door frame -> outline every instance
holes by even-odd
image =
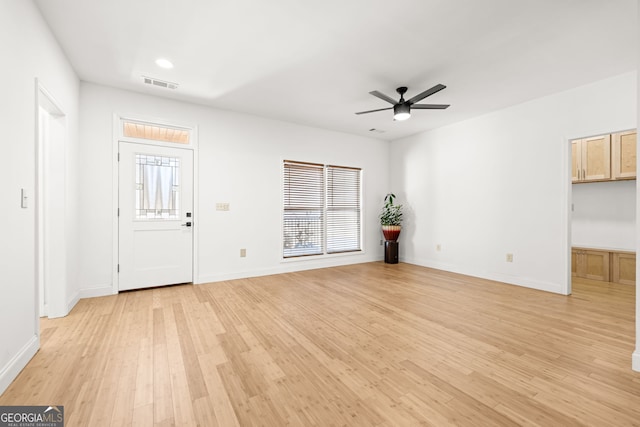
[[[55,240],[52,236],[52,215],[51,190],[47,190],[46,182],[51,180],[52,170],[63,176],[64,184],[61,190],[64,199],[66,195],[66,148],[68,136],[67,123],[67,117],[61,105],[46,87],[36,77],[36,141],[35,160],[36,166],[35,189],[35,228],[36,232],[35,269],[35,298],[37,334],[39,337],[39,317],[58,317],[65,316],[70,311],[67,302],[66,240],[64,219],[62,224],[56,224],[63,232],[62,251],[54,249],[51,242]],[[53,164],[51,160],[52,140],[49,128],[50,120],[59,120],[62,127],[61,132],[57,137],[62,140],[56,140],[63,150],[62,156],[65,160],[64,164]],[[44,313],[41,313],[41,292],[45,292],[48,298]],[[58,280],[55,280],[50,268],[52,264],[63,270],[58,272]],[[47,123],[43,125],[41,118],[41,109],[47,113]],[[65,207],[63,202],[62,218],[65,217],[64,212]]]
[[[177,124],[173,121],[160,118],[138,115],[114,113],[113,118],[112,169],[112,233],[113,237],[112,254],[112,294],[119,294],[119,274],[118,270],[119,252],[119,219],[118,215],[119,201],[119,166],[118,155],[120,141],[124,142],[150,146],[157,146],[192,150],[193,154],[193,220],[192,233],[193,237],[192,246],[192,276],[194,284],[199,283],[199,267],[198,262],[199,244],[198,240],[199,220],[199,178],[198,131],[197,125]],[[190,131],[190,142],[186,144],[181,144],[136,138],[124,136],[122,121],[132,121],[154,125],[174,127]]]
[[[578,137],[564,137],[562,143],[562,153],[561,157],[563,166],[562,181],[562,187],[564,195],[563,202],[561,208],[561,213],[564,224],[562,237],[565,244],[564,248],[564,263],[563,261],[565,281],[562,284],[562,294],[567,295],[572,295],[571,257],[572,243],[572,221],[573,211],[572,180],[572,140],[580,138]]]

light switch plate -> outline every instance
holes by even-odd
[[[27,208],[28,206],[28,198],[25,189],[21,189],[21,208]]]

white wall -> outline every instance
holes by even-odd
[[[392,142],[391,148],[391,188],[409,209],[400,244],[400,256],[403,261],[560,293],[566,292],[569,279],[569,204],[571,187],[569,177],[569,139],[637,127],[636,73],[633,72],[518,105],[466,121]],[[514,254],[514,263],[506,263],[506,253]],[[436,251],[436,244],[441,244],[441,252]]]
[[[152,117],[178,124],[197,125],[199,137],[199,210],[193,219],[197,224],[199,247],[197,283],[382,259],[377,215],[388,188],[388,142],[328,131],[134,93],[88,83],[81,83],[81,159],[80,220],[79,224],[81,263],[80,280],[85,295],[108,292],[113,282],[112,271],[114,263],[112,251],[115,237],[112,232],[113,115]],[[291,262],[281,262],[281,244],[282,190],[281,167],[284,159],[363,167],[364,232],[365,254]],[[229,202],[231,211],[223,212],[214,210],[216,202]],[[240,248],[247,248],[247,258],[239,258]]]
[[[572,214],[572,246],[581,247],[611,249],[618,249],[630,251],[635,251],[636,203],[636,180],[629,181],[601,182],[572,185],[572,200],[574,207]]]
[[[46,87],[64,109],[66,114],[68,152],[72,157],[77,145],[77,116],[79,84],[74,72],[31,1],[2,1],[0,5],[0,50],[5,58],[4,65],[0,69],[0,79],[4,82],[0,102],[0,114],[4,159],[0,174],[1,187],[0,210],[5,227],[0,244],[1,274],[0,297],[0,393],[6,388],[37,350],[38,344],[35,255],[35,211],[36,95],[36,77]],[[77,290],[77,283],[69,280],[66,289],[61,289],[66,302]],[[25,188],[29,197],[29,206],[25,209],[20,207],[20,189]],[[69,198],[75,198],[72,185],[66,193]],[[73,232],[70,233],[66,243],[73,244]],[[69,175],[73,176],[73,170],[68,170]],[[76,265],[72,258],[68,263]]]

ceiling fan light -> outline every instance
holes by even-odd
[[[410,118],[410,106],[406,104],[398,104],[394,106],[394,120],[401,121],[406,120]]]

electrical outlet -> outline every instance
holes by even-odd
[[[436,247],[436,251],[440,252],[441,250],[441,244],[437,244]]]
[[[509,253],[507,253],[506,256],[506,262],[513,262],[513,254]]]
[[[240,249],[240,257],[246,257],[246,249],[242,248],[244,249]]]
[[[380,244],[382,247],[383,243],[383,241],[381,238],[380,240]]]

